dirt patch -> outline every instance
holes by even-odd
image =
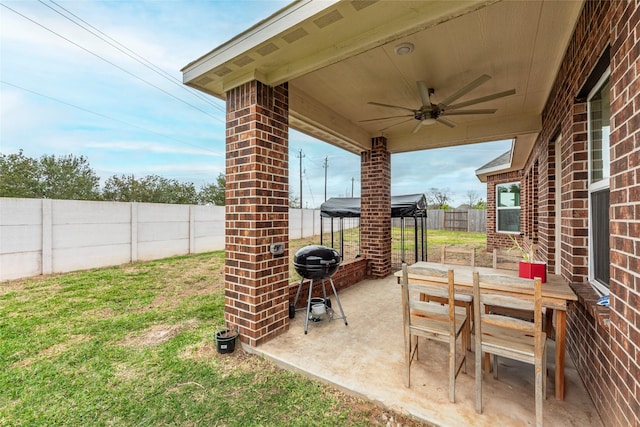
[[[386,409],[372,402],[337,391],[335,391],[334,398],[340,402],[343,406],[349,406],[358,412],[368,414],[369,425],[374,426],[399,427],[433,427],[433,425],[415,419],[410,416]]]
[[[188,346],[181,352],[179,357],[183,359],[191,360],[202,361],[210,360],[215,357],[217,351],[215,343],[211,341],[204,341],[197,344]]]
[[[265,360],[250,354],[244,351],[240,344],[236,344],[234,352],[222,354],[218,352],[214,338],[212,336],[211,340],[204,340],[197,344],[186,347],[182,352],[180,356],[181,358],[201,361],[216,360],[223,376],[227,376],[234,371],[249,372],[256,372],[254,371],[264,372],[271,369],[275,369],[274,365]]]
[[[121,345],[136,348],[151,346],[155,346],[168,341],[182,332],[186,330],[189,330],[197,326],[198,321],[194,319],[175,325],[168,325],[162,324],[154,325],[147,329],[139,333],[126,337],[117,344]]]

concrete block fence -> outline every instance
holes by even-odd
[[[54,273],[59,273],[187,254],[225,249],[225,206],[176,205],[162,204],[11,198],[0,198],[0,281]],[[289,236],[294,239],[320,234],[320,221],[319,210],[290,209]]]

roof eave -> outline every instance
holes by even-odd
[[[339,2],[341,0],[325,0],[321,1],[305,0],[296,0],[284,7],[267,18],[261,21],[197,59],[189,63],[181,69],[183,76],[183,83],[188,84],[208,71],[225,64],[234,58],[268,41],[277,35]],[[223,93],[211,93],[215,96],[222,97]]]
[[[489,176],[492,176],[505,173],[523,170],[533,150],[533,148],[539,134],[537,133],[530,133],[532,134],[520,135],[515,138],[512,143],[511,154],[509,162],[487,168],[481,168],[476,170],[476,176],[481,182],[486,183]]]

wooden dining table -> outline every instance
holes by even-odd
[[[473,272],[478,271],[481,276],[491,276],[491,281],[481,282],[481,291],[512,296],[532,301],[534,291],[533,280],[519,278],[517,271],[479,267],[452,265],[430,262],[419,262],[408,266],[408,279],[415,283],[426,283],[447,285],[447,274],[441,274],[451,268],[454,272],[456,292],[472,295],[473,291]],[[547,282],[542,284],[542,304],[555,315],[555,395],[557,399],[564,400],[564,368],[566,337],[566,311],[569,304],[578,298],[567,283],[560,275],[547,275]],[[400,283],[402,273],[397,271],[398,282]]]

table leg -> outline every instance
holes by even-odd
[[[556,332],[555,341],[556,345],[555,350],[555,397],[559,400],[564,400],[564,372],[565,350],[566,326],[566,311],[562,310],[555,310],[556,316]]]

